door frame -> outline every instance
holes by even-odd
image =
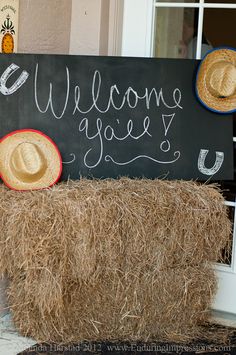
[[[113,56],[120,56],[122,51],[122,42],[123,26],[124,4],[124,0],[110,0],[109,11],[109,26],[108,47],[108,55]]]
[[[122,56],[128,56],[149,57],[152,55],[153,29],[154,14],[154,10],[155,0],[124,0],[123,21],[123,25],[121,53]]]

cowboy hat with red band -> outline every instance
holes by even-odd
[[[2,138],[0,142],[0,171],[3,182],[10,188],[16,190],[36,190],[50,187],[58,181],[62,172],[62,161],[60,153],[56,145],[52,140],[52,139],[41,132],[33,129],[24,129],[11,132]]]

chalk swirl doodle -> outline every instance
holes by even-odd
[[[158,160],[154,158],[147,155],[141,155],[137,156],[130,160],[125,162],[121,162],[115,161],[115,159],[109,155],[106,155],[104,159],[105,159],[106,162],[112,162],[117,165],[122,166],[127,165],[137,160],[138,159],[145,158],[143,159],[148,159],[156,163],[163,164],[170,164],[174,163],[180,158],[181,154],[179,151],[175,151],[174,154],[175,159],[168,161],[164,161]]]
[[[68,154],[73,157],[72,158],[70,161],[64,161],[61,163],[66,164],[70,164],[74,163],[76,159],[76,155],[73,153]]]

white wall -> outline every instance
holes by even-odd
[[[101,10],[101,0],[72,0],[72,12],[71,25],[70,48],[70,54],[78,54],[99,55],[100,24]]]
[[[32,53],[65,54],[69,53],[70,40],[71,10],[72,0],[20,0],[19,17],[19,29],[18,52],[25,53]]]
[[[71,34],[70,39],[70,54],[95,55],[107,55],[108,51],[108,41],[109,19],[109,10],[110,0],[72,0]]]
[[[107,55],[108,51],[108,42],[110,1],[115,1],[113,0],[25,0],[20,0],[19,19],[19,33],[18,52],[25,53],[72,54],[103,55]]]

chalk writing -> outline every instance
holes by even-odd
[[[176,114],[172,114],[168,115],[164,114],[162,115],[162,119],[165,131],[164,133],[165,135],[166,136],[173,120],[175,115]]]
[[[96,111],[100,114],[106,114],[111,108],[117,111],[121,111],[125,106],[132,110],[136,109],[140,103],[144,102],[147,111],[149,110],[152,102],[158,108],[162,106],[166,109],[184,109],[181,105],[181,100],[182,96],[181,91],[177,88],[174,89],[172,95],[173,103],[168,103],[164,97],[162,88],[158,90],[155,88],[144,88],[142,94],[130,86],[127,89],[124,94],[121,94],[117,84],[111,85],[108,94],[107,104],[103,108],[97,103],[102,94],[102,76],[99,70],[95,70],[93,76],[91,86],[91,91],[85,93],[91,98],[91,105],[87,108],[82,108],[80,104],[81,98],[81,89],[79,85],[75,85],[74,90],[74,107],[72,115],[79,114],[79,132],[83,132],[88,140],[92,141],[97,139],[98,144],[94,153],[93,148],[89,148],[84,154],[83,162],[87,168],[92,169],[96,167],[101,163],[102,159],[106,162],[112,162],[117,165],[125,165],[130,164],[136,160],[141,158],[151,160],[156,163],[163,164],[171,164],[177,161],[181,155],[178,150],[173,153],[175,158],[169,160],[165,159],[163,160],[152,157],[146,154],[140,154],[126,161],[120,162],[116,161],[110,154],[104,154],[104,141],[111,141],[115,140],[124,142],[128,139],[138,140],[145,136],[152,137],[150,130],[150,117],[146,116],[143,120],[143,131],[135,135],[134,123],[132,119],[127,120],[126,132],[123,136],[119,136],[115,131],[111,124],[104,125],[100,117],[90,123],[86,116],[81,119],[81,115],[88,115],[92,110]],[[67,109],[71,88],[69,67],[66,67],[66,85],[65,83],[66,93],[64,99],[63,109],[60,114],[55,112],[53,100],[53,83],[49,82],[48,100],[44,108],[40,107],[39,100],[38,78],[39,68],[39,64],[37,63],[35,71],[34,86],[34,94],[36,107],[40,113],[45,114],[50,109],[54,118],[61,119],[65,114]],[[166,137],[176,113],[170,114],[162,114],[162,118],[164,127],[164,133]],[[162,152],[166,153],[170,151],[171,145],[169,140],[166,140],[161,143],[160,148]],[[93,130],[95,122],[96,132],[92,134],[89,131],[89,125],[93,125]],[[91,155],[94,161],[91,164]],[[76,161],[72,159],[71,163]],[[93,158],[96,154],[96,159]]]
[[[233,169],[231,147],[229,143],[232,128],[228,119],[212,120],[212,114],[198,107],[195,111],[197,103],[192,90],[192,75],[197,67],[194,61],[185,62],[160,59],[89,57],[73,56],[13,55],[2,57],[0,79],[0,104],[2,116],[0,122],[2,134],[8,133],[12,130],[20,128],[37,128],[48,134],[58,145],[63,157],[63,179],[67,180],[68,176],[74,179],[81,176],[114,177],[124,175],[135,176],[179,178],[208,180],[212,176],[216,179],[223,179],[226,174],[231,180]],[[212,160],[208,160],[211,150],[214,154]]]
[[[43,109],[40,108],[38,100],[38,91],[37,87],[38,73],[38,64],[37,62],[35,73],[34,90],[35,102],[38,110],[42,113],[46,113],[50,106],[51,111],[53,115],[56,119],[60,119],[64,116],[68,103],[69,98],[70,82],[69,70],[66,66],[66,92],[64,106],[62,111],[61,114],[56,114],[55,111],[53,103],[53,99],[52,95],[53,89],[53,85],[51,81],[49,84],[49,96],[48,101],[45,108]]]
[[[80,106],[81,92],[80,86],[76,85],[74,89],[74,96],[75,106],[73,111],[73,115],[77,112],[83,114],[87,114],[94,109],[103,114],[108,112],[112,108],[118,111],[122,110],[126,104],[131,109],[136,108],[140,101],[144,100],[147,110],[151,109],[150,108],[151,101],[154,101],[156,107],[160,107],[162,103],[163,106],[169,109],[173,109],[177,108],[182,109],[182,106],[180,105],[182,96],[181,91],[177,88],[175,88],[172,95],[173,101],[172,105],[165,101],[162,87],[159,91],[155,88],[149,89],[145,87],[143,95],[138,94],[136,90],[131,87],[128,88],[122,98],[117,85],[110,86],[108,102],[105,108],[99,107],[98,102],[101,95],[102,76],[99,71],[95,70],[93,77],[91,89],[91,93],[86,93],[86,95],[91,95],[91,100],[92,102],[90,107],[86,109],[82,109]],[[34,87],[35,93],[35,102],[38,110],[42,113],[46,113],[50,107],[52,113],[55,118],[60,119],[64,116],[68,105],[69,96],[71,84],[70,83],[70,73],[68,68],[66,66],[66,92],[64,106],[60,115],[56,115],[54,107],[52,94],[53,90],[53,83],[49,82],[49,90],[48,101],[44,109],[40,108],[38,97],[38,77],[39,65],[37,62],[35,73]],[[115,103],[115,94],[117,102],[119,98],[120,103]]]
[[[86,137],[89,141],[98,138],[99,145],[96,145],[95,153],[91,147],[85,154],[84,157],[84,163],[86,167],[91,168],[95,168],[101,161],[104,155],[104,139],[108,141],[112,141],[114,139],[120,141],[124,141],[128,138],[131,138],[135,140],[138,140],[145,135],[152,137],[148,130],[149,129],[150,121],[148,115],[143,121],[143,131],[138,135],[134,135],[133,132],[134,127],[133,125],[133,121],[129,120],[127,124],[127,134],[122,137],[118,137],[115,133],[113,128],[108,124],[104,129],[101,118],[96,119],[96,127],[97,129],[94,135],[89,135],[89,122],[88,118],[83,118],[79,125],[79,132],[85,132]],[[180,151],[174,152],[175,159],[167,160],[159,160],[150,156],[144,154],[136,156],[133,158],[125,162],[118,162],[112,157],[108,153],[104,158],[106,162],[110,161],[117,165],[126,165],[131,163],[138,159],[143,158],[151,160],[156,163],[165,164],[170,164],[176,162],[180,157]],[[93,153],[97,154],[97,161],[93,164],[88,164],[88,154]],[[164,153],[170,150],[170,143],[168,140],[168,147],[165,151],[163,148]],[[108,136],[108,129],[110,133]]]
[[[61,163],[66,164],[70,164],[74,163],[76,159],[76,155],[74,153],[70,153],[69,155],[73,158],[69,161],[64,161]]]
[[[163,141],[160,145],[160,149],[164,152],[168,152],[169,151],[171,147],[170,142],[169,140],[167,140]]]
[[[99,71],[95,70],[92,82],[91,95],[92,101],[91,106],[87,109],[83,109],[80,107],[81,91],[79,86],[75,86],[75,107],[73,113],[74,115],[77,111],[82,114],[87,114],[95,109],[100,113],[106,113],[112,108],[118,111],[122,110],[126,104],[131,109],[136,108],[139,103],[144,100],[147,109],[149,110],[151,101],[154,100],[156,107],[160,107],[162,103],[166,108],[171,109],[178,108],[182,109],[181,102],[181,92],[177,87],[173,92],[172,99],[173,97],[173,104],[168,104],[164,98],[163,91],[162,87],[159,91],[155,88],[150,89],[146,88],[143,91],[143,95],[139,94],[136,90],[129,86],[122,98],[117,85],[113,85],[110,87],[109,94],[108,102],[105,108],[99,107],[98,103],[101,93],[102,77]],[[119,105],[117,102],[119,98]]]
[[[162,120],[164,128],[164,133],[165,137],[166,137],[171,125],[173,120],[175,116],[175,113],[173,113],[168,115],[166,114],[162,114]],[[169,140],[164,140],[160,145],[160,147],[161,151],[165,153],[169,151],[171,149],[171,145]]]

